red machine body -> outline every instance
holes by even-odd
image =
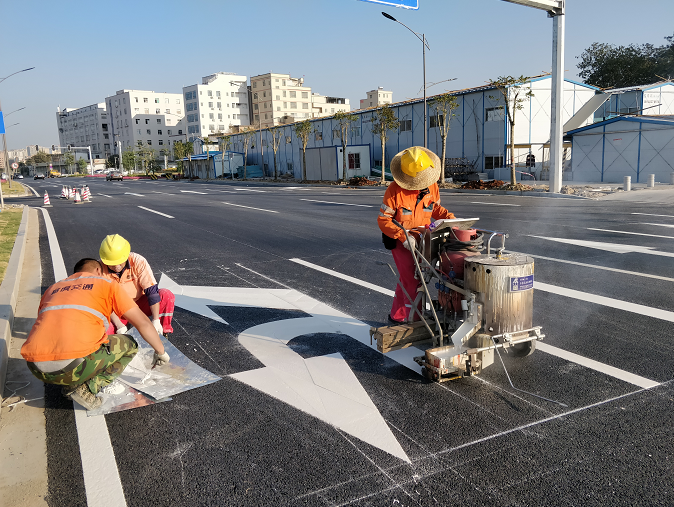
[[[463,288],[464,270],[464,261],[465,257],[480,255],[480,252],[476,251],[469,246],[460,244],[476,240],[478,237],[478,232],[474,229],[461,230],[455,226],[452,230],[456,239],[452,238],[445,244],[441,248],[441,264],[440,269],[444,275],[445,281]],[[444,286],[439,283],[438,298],[439,304],[448,311],[460,312],[463,295]]]

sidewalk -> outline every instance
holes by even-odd
[[[38,210],[29,208],[24,255],[11,339],[8,348],[9,358],[2,407],[0,411],[0,497],[3,507],[21,507],[46,506],[48,492],[46,442],[44,406],[44,385],[29,372],[20,354],[20,350],[35,320],[41,294],[41,270],[39,244]]]

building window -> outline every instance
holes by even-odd
[[[149,129],[147,129],[147,135],[151,135],[151,130]]]
[[[148,103],[148,99],[146,96],[144,99],[143,97],[143,102],[146,103]]]
[[[218,113],[218,119],[221,120],[222,120],[222,113]]]
[[[253,82],[253,88],[256,88],[257,86],[257,82]]]
[[[321,141],[322,139],[322,133],[320,132],[316,132],[315,135],[315,140],[317,141]]]
[[[220,91],[216,91],[216,97],[220,98],[221,97],[221,93]]]
[[[157,124],[161,124],[162,120],[161,122],[161,119],[157,118],[159,119],[156,120]]]
[[[406,120],[400,120],[399,123],[399,132],[404,132],[413,130],[412,129],[412,121],[413,120],[410,119]]]
[[[175,101],[176,104],[180,104],[180,100],[178,97]]]
[[[134,97],[136,103],[140,102],[138,101],[138,97]]]
[[[436,128],[440,126],[443,126],[444,124],[443,120],[444,118],[442,114],[435,114],[437,115],[430,116],[430,119],[429,128]]]
[[[152,145],[152,140],[147,140],[147,145],[150,146]]]
[[[149,114],[149,108],[145,108],[144,110],[144,114]]]
[[[165,114],[170,114],[170,109],[166,109],[165,112]]]
[[[149,119],[145,119],[145,124],[149,124],[150,120]]]
[[[212,120],[214,119],[214,113],[209,113],[209,119]]]
[[[221,109],[222,105],[221,107],[221,102],[217,102],[217,108],[220,109]]]
[[[295,102],[291,102],[290,104],[290,108],[293,109],[297,109],[297,103]]]
[[[499,168],[503,167],[503,156],[485,156],[484,165],[484,170]]]
[[[277,106],[277,111],[281,111],[281,107],[279,106]]]
[[[308,109],[308,103],[302,103],[302,108],[304,109]]]
[[[140,120],[141,119],[135,119],[135,123],[138,124],[139,124]]]
[[[109,134],[105,133],[107,134],[103,134],[104,138],[105,139],[109,139]]]
[[[155,114],[160,114],[160,109],[158,108],[155,109]]]
[[[212,91],[213,90],[208,90],[207,93],[208,97],[212,97],[213,96]]]
[[[302,96],[302,98],[307,99],[308,97],[308,92],[301,92]]]
[[[154,101],[157,105],[158,104],[160,103],[159,98],[155,98]]]
[[[503,121],[505,116],[504,106],[498,106],[493,108],[487,108],[485,111],[485,122],[496,121]]]
[[[169,104],[170,103],[170,99],[169,98],[165,98],[165,104]]]
[[[172,135],[172,130],[167,130],[167,135],[170,135],[168,136]]]
[[[162,130],[158,130],[158,135],[162,135]]]
[[[290,98],[296,98],[296,91],[290,91],[289,94]]]
[[[182,129],[181,131],[180,129],[178,132],[178,135],[182,135],[183,133]]]
[[[260,118],[259,115],[256,115],[254,116],[256,121],[259,121]]]
[[[137,134],[141,135],[140,134],[142,133],[141,130],[142,129],[137,129]]]
[[[287,93],[284,89],[283,93],[283,97],[286,97],[287,95]]]
[[[332,133],[333,139],[337,139],[341,138],[341,133],[339,129],[333,129]]]
[[[351,169],[360,169],[360,153],[349,153],[348,156],[348,168]]]
[[[134,108],[134,113],[139,113],[139,108]]]
[[[158,145],[163,145],[163,140],[159,140],[158,143]]]
[[[215,126],[214,124],[210,124],[209,126],[209,130],[211,131],[215,131]]]
[[[177,115],[181,115],[182,113],[181,114],[181,109],[178,109],[176,113]]]
[[[219,126],[218,124],[218,131],[222,131],[220,132],[224,131],[224,125],[220,124]]]
[[[286,144],[291,144],[292,140],[292,137],[290,136],[286,136]]]
[[[213,108],[213,102],[209,102],[208,104],[209,108]]]
[[[258,110],[258,104],[254,104],[254,110]]]

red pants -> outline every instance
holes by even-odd
[[[162,325],[164,333],[173,333],[173,329],[171,324],[174,310],[175,296],[169,289],[159,289],[159,294],[161,298],[159,305],[159,320]],[[148,317],[152,318],[149,304],[146,296],[142,295],[136,302],[138,306]],[[110,324],[107,335],[115,334],[115,330],[114,325]],[[127,325],[128,322],[120,316],[118,316],[123,324]]]
[[[402,242],[398,240],[395,249],[391,250],[395,263],[399,273],[400,283],[396,287],[395,294],[390,315],[393,320],[400,321],[407,321],[410,312],[414,313],[412,309],[412,304],[407,297],[400,286],[401,283],[413,301],[417,294],[417,288],[420,282],[415,277],[416,270],[413,257],[411,253],[404,247]],[[414,320],[420,320],[416,314]]]

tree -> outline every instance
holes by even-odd
[[[272,143],[273,156],[274,172],[274,180],[278,180],[277,159],[277,152],[280,145],[281,140],[283,137],[283,132],[280,127],[270,128],[269,131],[271,133]]]
[[[51,159],[50,155],[44,152],[40,151],[37,152],[37,153],[28,159],[29,160],[31,165],[33,165],[41,163],[48,163],[52,160]]]
[[[581,61],[576,65],[580,69],[579,76],[587,83],[602,88],[617,88],[642,85],[660,81],[657,75],[657,61],[658,49],[651,44],[620,46],[595,42],[577,58]]]
[[[353,123],[357,120],[357,116],[343,111],[338,111],[334,116],[334,120],[338,122],[342,147],[343,163],[343,181],[347,182],[347,158],[346,149],[348,142],[348,136],[349,130]]]
[[[84,173],[86,170],[88,164],[86,160],[82,158],[77,160],[78,172],[80,173]]]
[[[442,142],[441,171],[441,183],[445,184],[446,143],[450,127],[451,118],[455,116],[454,112],[459,106],[455,96],[447,93],[435,97],[430,104],[435,111],[435,121],[436,125],[440,130],[440,134]]]
[[[131,171],[131,168],[135,168],[136,160],[136,155],[132,147],[127,147],[122,154],[122,164],[126,169],[127,171]]]
[[[496,87],[504,100],[506,115],[510,125],[511,165],[511,184],[516,185],[515,156],[515,118],[517,110],[523,109],[523,105],[533,96],[533,92],[529,89],[524,88],[524,85],[531,79],[522,75],[518,78],[510,76],[501,76],[494,80],[490,80],[489,84]],[[490,96],[490,99],[495,100],[499,99],[499,97]]]
[[[396,130],[399,128],[399,122],[392,108],[387,104],[374,112],[372,123],[372,133],[380,138],[382,153],[381,183],[385,184],[385,170],[386,166],[385,151],[385,145],[388,138],[388,132]]]
[[[222,152],[222,174],[221,176],[224,181],[224,156],[227,151],[228,151],[232,144],[231,135],[223,135],[220,139],[220,148]]]
[[[114,154],[109,156],[106,160],[106,168],[118,168],[119,166],[119,156],[116,154]]]
[[[67,171],[70,172],[70,167],[75,161],[74,155],[70,152],[66,152],[64,156],[64,162],[66,163]]]
[[[247,179],[247,152],[249,147],[254,140],[255,135],[255,131],[253,127],[249,127],[242,130],[243,137],[242,140],[244,152],[244,180]]]
[[[183,172],[183,163],[181,159],[186,158],[189,154],[193,153],[193,143],[189,142],[175,141],[173,147],[174,145],[174,154],[175,158],[179,159],[177,164],[179,170],[182,175]],[[124,163],[126,167],[126,162],[124,162]]]
[[[155,167],[151,162],[155,160],[156,157],[155,150],[148,145],[141,141],[140,140],[136,149],[136,156],[141,165],[141,168],[145,167],[146,175],[150,172],[154,173]]]
[[[304,121],[296,123],[293,127],[296,135],[300,140],[302,144],[302,154],[303,158],[302,169],[302,181],[306,181],[307,177],[306,164],[306,148],[308,143],[309,137],[313,131],[312,123],[308,120],[304,120]]]

